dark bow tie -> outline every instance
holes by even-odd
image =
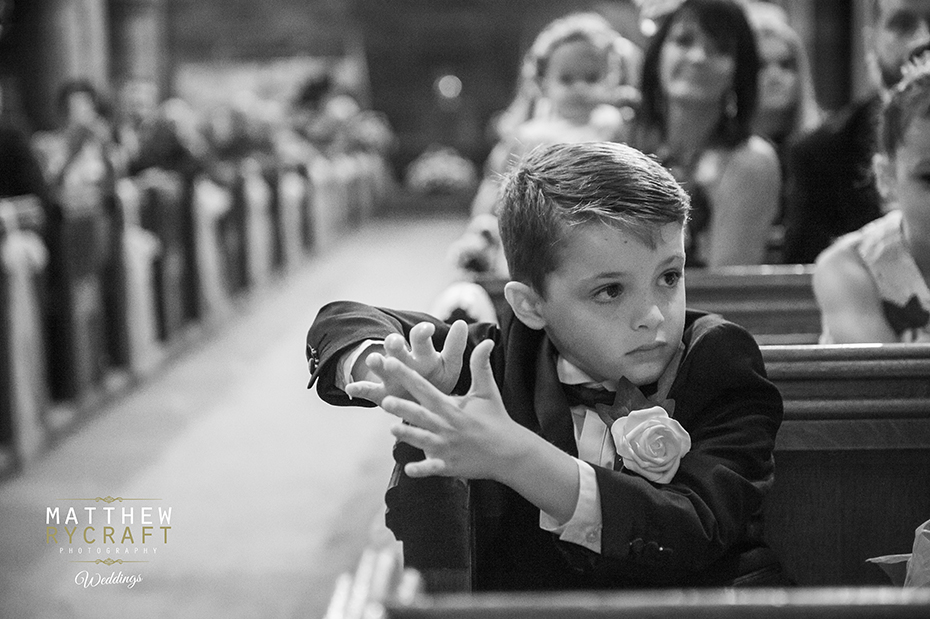
[[[580,384],[572,385],[562,384],[569,406],[583,405],[588,408],[594,410],[609,428],[615,420],[627,415],[632,411],[659,405],[666,409],[670,416],[673,412],[674,404],[670,399],[660,403],[644,395],[644,391],[654,395],[656,390],[656,384],[645,385],[641,388],[634,385],[626,378],[621,378],[618,382],[618,390],[613,392],[601,387],[593,387]]]
[[[583,405],[593,410],[598,404],[612,407],[616,396],[615,392],[608,390],[603,387],[597,387],[587,386],[583,384],[563,384],[563,388],[570,407],[571,406]]]

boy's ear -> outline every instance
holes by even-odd
[[[504,286],[504,296],[518,319],[529,328],[538,330],[546,327],[546,322],[540,312],[540,306],[542,299],[538,293],[530,286],[521,282],[511,281]]]
[[[876,177],[876,184],[879,192],[883,200],[886,204],[892,202],[896,199],[895,182],[896,175],[895,164],[893,160],[883,153],[878,153],[873,156],[873,167]]]

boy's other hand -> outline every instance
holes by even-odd
[[[376,353],[368,355],[365,363],[370,371],[364,380],[353,382],[346,386],[346,392],[352,397],[361,397],[380,405],[385,397],[392,396],[410,399],[410,394],[403,385],[382,369],[387,358],[396,359],[424,378],[444,394],[450,394],[457,383],[462,370],[464,350],[467,342],[468,332],[466,322],[459,320],[451,325],[440,353],[435,348],[431,339],[436,326],[427,322],[418,323],[410,331],[410,348],[401,334],[391,334],[384,339],[384,355]]]
[[[386,397],[381,404],[382,408],[408,422],[392,428],[392,433],[399,439],[423,450],[426,456],[424,460],[406,465],[405,472],[412,477],[422,477],[434,475],[495,479],[499,479],[508,466],[508,462],[520,452],[523,429],[510,418],[506,411],[492,373],[489,358],[494,345],[492,340],[484,340],[476,347],[471,357],[472,387],[465,396],[457,397],[444,394],[422,377],[396,359],[384,359],[382,370],[385,375],[403,385],[417,402],[395,397]]]

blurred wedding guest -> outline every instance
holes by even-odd
[[[891,90],[880,117],[879,151],[874,160],[877,184],[883,199],[893,207],[887,214],[842,237],[818,257],[813,278],[814,291],[822,313],[822,343],[901,342],[930,342],[930,207],[930,184],[927,179],[930,168],[930,52],[926,52],[906,68],[904,78]]]
[[[687,0],[664,19],[646,49],[641,83],[642,97],[634,143],[645,152],[654,154],[671,170],[691,195],[692,213],[686,242],[688,265],[713,267],[761,263],[765,259],[770,226],[777,214],[781,187],[781,175],[776,151],[770,143],[753,132],[758,94],[759,58],[754,34],[741,3],[736,0]]]
[[[134,155],[128,162],[127,172],[132,175],[137,175],[149,169],[157,169],[178,172],[187,179],[191,179],[202,170],[209,151],[207,143],[200,130],[200,121],[194,109],[185,100],[178,98],[170,98],[158,105],[152,111],[147,111],[144,119],[138,127],[138,147]]]
[[[29,136],[26,130],[16,122],[4,103],[4,89],[0,83],[0,198],[34,194],[45,198],[46,189],[41,167],[30,145]]]
[[[781,159],[788,144],[802,135],[814,129],[820,124],[822,113],[816,99],[812,72],[808,56],[800,37],[788,21],[787,14],[777,5],[768,2],[756,1],[747,5],[748,14],[756,33],[760,57],[759,92],[759,103],[753,126],[756,133],[768,139],[775,145]]]
[[[620,108],[639,96],[634,86],[641,57],[640,49],[612,28],[605,18],[595,13],[573,13],[554,20],[540,32],[525,56],[515,99],[498,121],[497,128],[501,138],[488,157],[484,178],[473,201],[472,214],[478,215],[496,212],[500,175],[525,153],[540,145],[562,142],[625,141],[628,135],[628,120]]]
[[[101,114],[101,98],[96,88],[86,80],[76,80],[65,83],[59,90],[57,108],[62,124],[58,130],[34,134],[32,141],[42,163],[45,178],[57,198],[67,201],[78,199],[97,200],[99,196],[111,194],[114,178],[111,132],[108,122]]]
[[[231,185],[236,177],[241,161],[254,152],[255,147],[250,130],[249,119],[241,108],[230,103],[223,103],[216,106],[207,117],[203,130],[208,149],[208,165],[212,178],[223,185]]]
[[[120,156],[119,167],[124,174],[130,167],[138,169],[140,167],[137,161],[142,157],[141,152],[145,133],[154,121],[159,101],[158,86],[150,80],[138,78],[126,81],[119,90],[116,114],[113,131]]]
[[[807,53],[798,34],[790,24],[783,9],[769,2],[756,1],[747,5],[748,14],[756,33],[760,57],[759,92],[759,103],[753,126],[756,133],[769,139],[781,153],[784,146],[793,139],[816,128],[821,120],[821,111],[816,99],[813,77]]]
[[[870,73],[875,91],[863,100],[854,102],[830,118],[818,129],[791,147],[788,156],[789,175],[792,181],[786,213],[784,260],[789,263],[809,263],[838,236],[857,229],[883,214],[872,170],[872,158],[875,153],[875,127],[881,105],[881,93],[894,86],[901,76],[901,66],[913,49],[930,38],[930,0],[870,0],[870,25],[863,29]]]

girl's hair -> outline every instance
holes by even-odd
[[[642,54],[638,47],[615,30],[602,15],[592,12],[580,12],[566,15],[553,21],[540,32],[523,58],[516,96],[497,124],[499,133],[506,135],[520,124],[534,117],[540,96],[539,83],[544,78],[553,52],[562,44],[578,41],[586,42],[605,53],[609,64],[609,75],[616,85],[635,85],[639,76]]]
[[[691,15],[697,20],[700,26],[722,51],[734,59],[735,67],[732,88],[736,112],[727,114],[722,100],[719,123],[712,139],[712,143],[727,146],[733,146],[746,140],[752,133],[751,125],[757,104],[759,60],[755,36],[741,4],[734,0],[686,0],[664,20],[646,48],[641,81],[642,101],[640,112],[643,127],[648,133],[656,132],[665,139],[666,102],[660,75],[660,61],[663,47],[674,24],[684,15]]]
[[[558,268],[563,240],[572,226],[599,223],[629,232],[650,247],[655,247],[658,233],[663,225],[676,222],[683,225],[687,221],[690,205],[689,197],[668,171],[652,158],[631,147],[616,142],[590,142],[540,146],[533,150],[504,179],[499,222],[503,246],[511,277],[531,286],[544,297],[546,276]]]
[[[86,94],[91,99],[94,109],[101,114],[101,97],[98,91],[89,80],[81,78],[82,79],[74,79],[64,83],[58,90],[56,104],[59,115],[63,118],[67,117],[69,110],[69,102],[71,97],[76,94]]]
[[[747,5],[748,16],[759,41],[766,37],[774,37],[787,45],[795,63],[799,82],[799,91],[793,115],[792,125],[788,133],[788,138],[793,138],[818,126],[822,119],[821,110],[817,102],[811,65],[804,45],[796,30],[789,23],[786,14],[775,5],[757,0]]]
[[[894,157],[896,151],[901,145],[907,131],[914,119],[930,119],[930,51],[926,51],[907,63],[902,70],[903,78],[886,96],[880,120],[879,137],[879,148],[890,157]]]

